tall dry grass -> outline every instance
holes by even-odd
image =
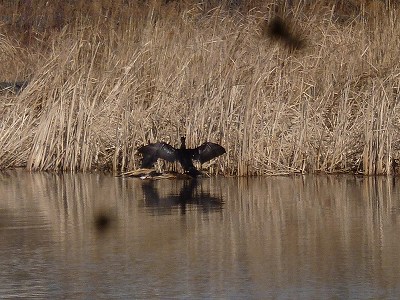
[[[2,79],[11,80],[20,75],[30,79],[30,85],[19,95],[1,95],[0,168],[24,166],[31,170],[79,171],[108,170],[116,173],[138,167],[137,147],[149,141],[164,140],[176,146],[181,135],[187,135],[189,147],[207,140],[218,142],[226,148],[227,154],[204,166],[211,174],[248,175],[326,172],[358,172],[366,174],[391,174],[394,159],[399,158],[399,109],[398,105],[400,58],[398,49],[400,26],[396,8],[379,11],[379,18],[362,7],[358,14],[346,15],[333,6],[325,4],[311,7],[306,1],[298,1],[280,16],[288,20],[305,41],[303,49],[293,51],[265,35],[265,23],[276,15],[277,1],[271,1],[255,9],[246,10],[224,6],[208,6],[206,11],[204,4],[147,2],[125,6],[122,1],[92,9],[102,14],[77,15],[67,23],[59,21],[62,26],[44,27],[38,43],[18,40],[5,32],[1,37],[3,41],[2,60],[10,60],[14,74]]]

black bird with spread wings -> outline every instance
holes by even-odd
[[[218,144],[210,142],[206,142],[194,149],[186,149],[185,137],[181,137],[181,147],[178,149],[164,142],[152,143],[141,147],[137,150],[143,157],[141,168],[153,168],[156,161],[160,158],[170,162],[178,161],[180,163],[186,174],[195,177],[202,174],[194,167],[192,160],[200,161],[201,164],[206,162],[223,154],[226,152],[224,148]]]

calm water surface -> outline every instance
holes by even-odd
[[[400,295],[400,185],[385,177],[319,176],[248,178],[209,178],[196,181],[170,180],[147,182],[137,179],[94,174],[63,175],[12,171],[0,173],[0,298],[107,299],[160,298],[280,299],[398,299]]]

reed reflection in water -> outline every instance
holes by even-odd
[[[3,297],[60,298],[196,298],[253,298],[257,299],[376,298],[397,298],[400,294],[400,242],[399,238],[400,194],[399,186],[386,177],[322,176],[250,178],[214,178],[191,181],[180,180],[148,182],[130,178],[125,179],[96,174],[58,174],[9,171],[0,174],[0,278],[0,293]]]

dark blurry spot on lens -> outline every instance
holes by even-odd
[[[288,27],[288,26],[280,17],[276,17],[271,21],[269,23],[267,29],[268,29],[268,33],[270,37],[278,39],[283,38],[281,39],[286,39],[290,38],[290,33]]]
[[[289,23],[280,17],[275,17],[269,21],[265,21],[262,30],[263,30],[263,34],[274,40],[282,42],[284,46],[288,47],[291,50],[296,50],[300,49],[304,47],[305,43],[304,39],[299,34],[294,32]]]
[[[104,212],[103,212],[96,214],[94,222],[96,230],[101,233],[102,232],[104,232],[111,227],[112,219],[110,215]]]

